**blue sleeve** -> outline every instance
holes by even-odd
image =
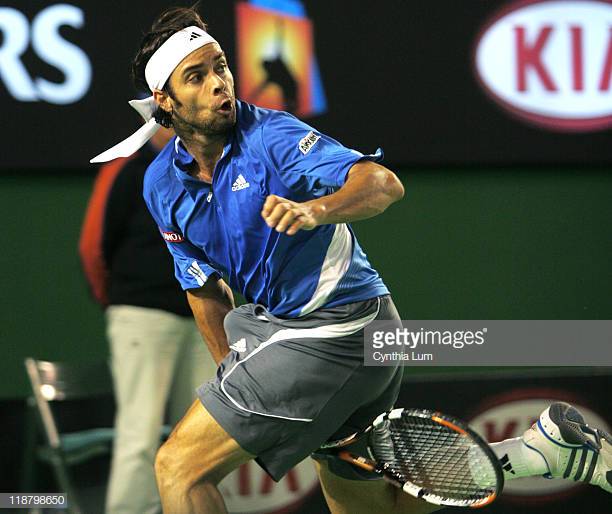
[[[183,290],[196,289],[203,286],[211,276],[219,276],[223,275],[213,267],[204,252],[190,243],[171,222],[165,220],[168,216],[163,215],[166,211],[162,201],[151,188],[145,187],[144,196],[148,209],[156,222],[160,231],[160,235],[164,240],[168,249],[174,260],[175,275]]]
[[[278,174],[285,186],[295,191],[310,191],[328,188],[336,189],[344,185],[348,171],[357,162],[364,159],[377,161],[382,159],[382,150],[378,149],[375,154],[365,155],[360,152],[347,148],[332,138],[323,134],[290,114],[283,112],[275,112],[266,121],[262,128],[262,142],[272,167]]]
[[[165,231],[161,226],[160,231],[173,258],[174,262],[175,276],[179,282],[183,290],[194,289],[204,286],[208,279],[212,276],[216,275],[220,277],[221,273],[211,266],[203,252],[197,248],[177,233],[169,231]],[[183,238],[180,241],[171,241],[167,239],[169,234]]]

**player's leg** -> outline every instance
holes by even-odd
[[[222,498],[216,486],[229,472],[253,457],[238,445],[204,408],[200,401],[196,400],[181,421],[177,424],[170,437],[159,450],[155,463],[155,470],[164,513],[169,514],[223,514],[227,512]]]
[[[107,311],[107,332],[111,349],[113,376],[117,407],[115,426],[116,431],[106,504],[106,514],[129,514],[135,512],[146,514],[159,513],[160,505],[153,468],[154,458],[160,443],[160,432],[178,349],[175,321],[172,315],[159,310],[130,306],[110,306]]]
[[[502,463],[505,478],[510,479],[528,476],[546,476],[550,478],[560,478],[586,482],[600,487],[612,494],[612,436],[603,431],[588,426],[578,410],[566,403],[555,403],[544,411],[537,422],[520,437],[491,444],[492,448]]]
[[[379,512],[391,514],[425,514],[439,510],[440,507],[412,497],[383,480],[352,480],[340,477],[329,470],[327,462],[314,460],[325,498],[332,514],[370,514],[374,512]]]
[[[353,466],[330,455],[325,451],[317,451],[313,455],[325,497],[332,514],[364,514],[374,512],[382,512],[394,514],[423,514],[436,511],[439,507],[410,496],[371,473],[356,471]],[[402,367],[379,368],[358,366],[350,378],[319,414],[320,419],[336,419],[337,414],[348,414],[328,440],[337,440],[364,429],[382,412],[389,410],[396,402],[402,382]],[[383,297],[380,301],[377,319],[394,320],[399,324],[399,315],[390,297]],[[365,439],[351,445],[351,451],[359,455],[366,455]],[[356,342],[363,343],[362,333],[357,333]],[[363,345],[354,345],[362,351]],[[344,410],[350,405],[350,412]],[[355,399],[360,401],[355,407]]]

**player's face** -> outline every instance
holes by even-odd
[[[204,46],[188,55],[177,67],[173,72],[169,80],[174,94],[174,99],[168,98],[172,108],[174,125],[178,132],[183,129],[199,131],[210,135],[226,133],[236,122],[236,109],[233,77],[229,69],[225,55],[218,44],[212,43]]]

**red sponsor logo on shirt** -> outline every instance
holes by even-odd
[[[174,232],[161,231],[163,239],[168,242],[173,243],[181,243],[185,240],[184,239],[182,235]]]

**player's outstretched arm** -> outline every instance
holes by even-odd
[[[203,337],[215,362],[219,364],[229,352],[229,347],[223,325],[224,318],[229,311],[234,308],[234,301],[232,292],[228,285],[220,278],[210,277],[202,288],[187,290],[187,297],[199,330]]]
[[[360,161],[350,168],[345,183],[336,193],[303,203],[297,203],[275,195],[268,196],[261,213],[267,224],[279,232],[284,232],[288,235],[293,235],[299,230],[311,230],[319,225],[351,222],[369,218],[384,212],[388,206],[402,198],[404,194],[403,185],[394,173],[381,165],[370,161]]]

